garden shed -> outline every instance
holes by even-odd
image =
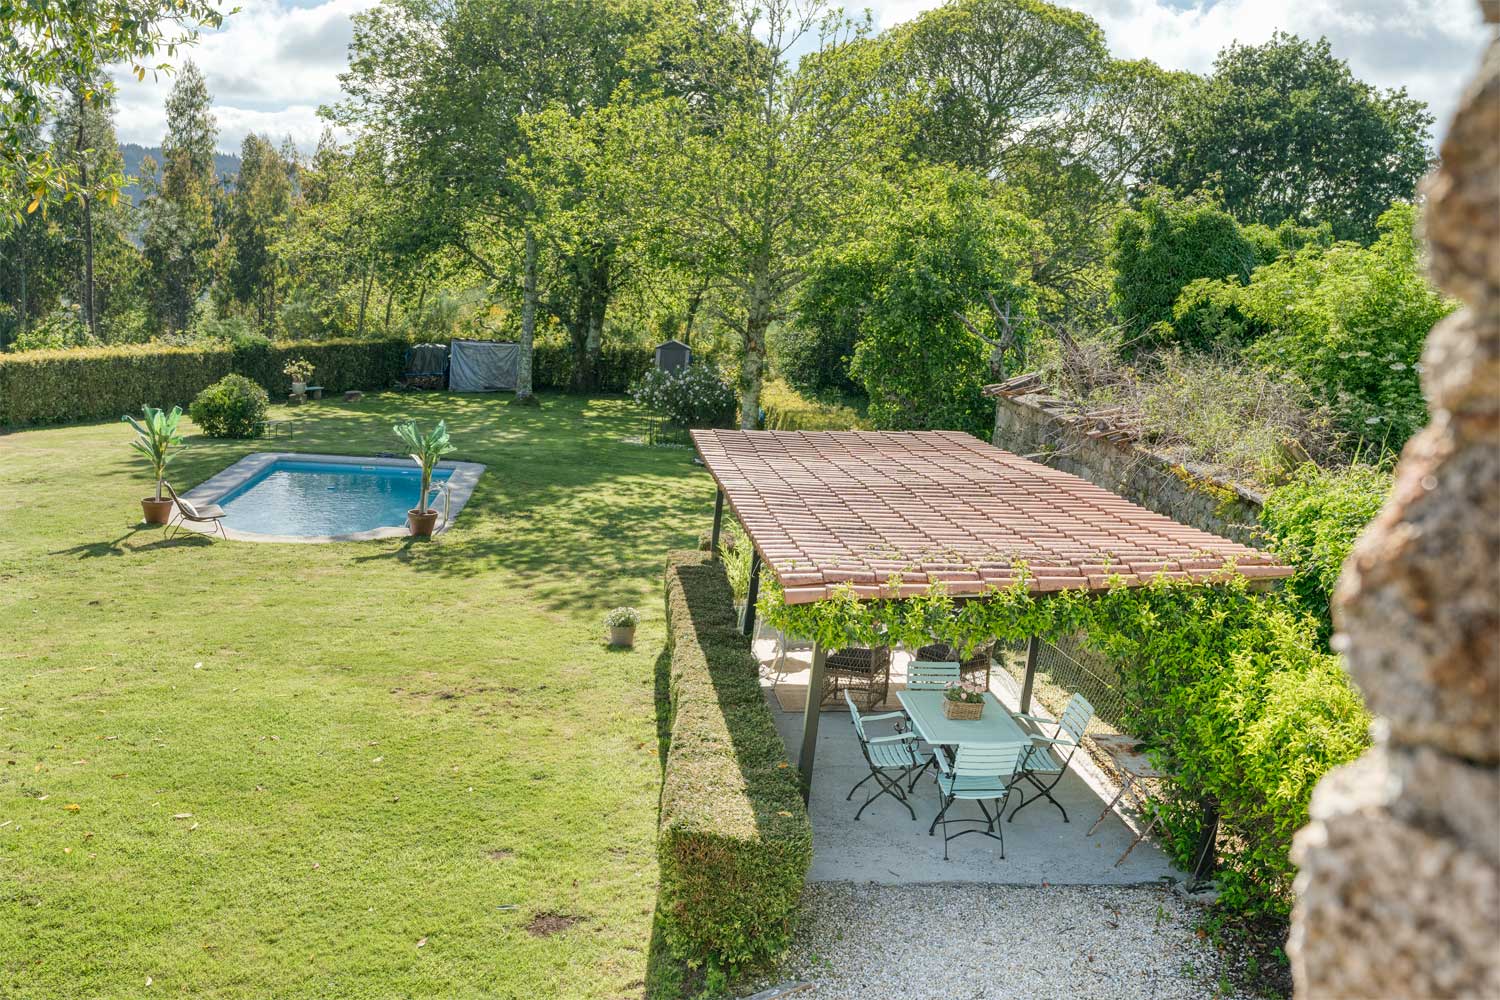
[[[657,346],[654,353],[656,367],[663,371],[672,371],[687,367],[691,363],[692,351],[689,345],[675,339],[671,339]]]

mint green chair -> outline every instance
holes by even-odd
[[[1052,796],[1052,791],[1061,780],[1077,750],[1095,713],[1094,708],[1082,694],[1074,693],[1058,721],[1035,715],[1019,714],[1015,716],[1040,726],[1055,726],[1051,736],[1034,736],[1032,747],[1022,761],[1020,777],[1033,789],[1029,797],[1022,791],[1023,799],[1011,814],[1011,822],[1024,807],[1044,797],[1058,808],[1065,822],[1069,822],[1065,808]]]
[[[941,690],[960,681],[960,665],[957,661],[941,662],[915,660],[910,663],[907,672],[906,690]]]
[[[865,722],[905,719],[904,713],[894,712],[868,716],[861,715],[849,691],[845,690],[844,695],[863,754],[871,772],[851,789],[845,801],[852,800],[854,792],[873,779],[879,788],[869,796],[856,813],[854,820],[858,821],[865,808],[881,796],[890,795],[906,806],[914,822],[916,818],[903,784],[914,769],[918,771],[925,767],[924,755],[919,752],[920,737],[912,731],[899,731],[890,735],[870,737],[865,730]]]
[[[1001,842],[1001,859],[1004,859],[1003,812],[1014,785],[1016,772],[1028,748],[1021,744],[959,744],[952,763],[948,762],[941,751],[934,754],[938,769],[937,781],[942,806],[929,829],[930,836],[940,822],[943,827],[945,861],[949,859],[948,842],[970,833],[979,833]],[[974,801],[979,807],[984,819],[949,819],[949,811],[957,801]],[[949,823],[984,823],[983,828],[976,827],[949,834]],[[986,808],[985,802],[994,802],[995,810],[993,814]]]

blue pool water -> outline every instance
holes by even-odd
[[[224,525],[241,531],[295,537],[349,534],[405,524],[407,511],[417,506],[421,472],[414,463],[409,467],[360,465],[277,460],[249,481],[237,487],[218,501],[225,511]],[[434,487],[451,476],[451,470],[438,469],[433,472]]]

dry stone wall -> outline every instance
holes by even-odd
[[[1289,949],[1298,996],[1308,998],[1500,998],[1500,42],[1493,39],[1476,80],[1469,86],[1441,149],[1442,168],[1428,181],[1425,223],[1434,281],[1467,304],[1432,330],[1423,360],[1431,423],[1404,448],[1390,500],[1350,555],[1335,598],[1339,639],[1350,673],[1379,719],[1374,747],[1359,761],[1326,775],[1314,794],[1309,825],[1296,837],[1293,855],[1300,867]],[[1480,3],[1490,25],[1500,22],[1500,3]]]

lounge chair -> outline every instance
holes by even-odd
[[[180,497],[168,483],[162,483],[174,504],[177,513],[174,519],[169,522],[167,540],[175,538],[185,523],[190,522],[202,524],[211,524],[223,538],[228,539],[221,522],[226,513],[223,508],[216,504],[197,506]]]

